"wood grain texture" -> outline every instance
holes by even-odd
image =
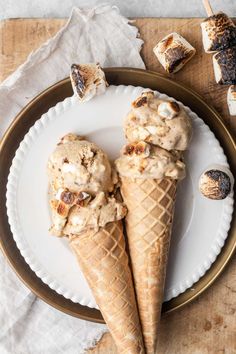
[[[165,354],[224,354],[231,354],[236,353],[236,257],[234,257],[218,280],[194,302],[175,312],[164,316],[161,321],[161,328],[158,349],[158,353]],[[199,24],[201,19],[153,19],[137,19],[136,24],[145,43],[142,50],[142,55],[148,69],[165,73],[155,56],[152,49],[159,40],[171,31],[175,31],[183,35],[197,50],[196,56],[177,74],[167,75],[191,87],[204,97],[209,104],[215,107],[236,134],[236,117],[229,117],[226,101],[226,94],[227,88],[215,84],[212,65],[212,57],[203,52]],[[4,80],[11,73],[25,60],[29,53],[56,33],[66,21],[62,19],[19,19],[0,22],[0,81]],[[115,354],[116,350],[110,334],[106,333],[95,348],[88,351],[89,353],[104,354]]]

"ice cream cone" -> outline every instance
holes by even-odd
[[[128,257],[125,248],[125,242],[123,234],[122,221],[107,223],[105,227],[101,228],[97,231],[92,231],[84,232],[77,236],[70,236],[70,244],[73,250],[76,255],[82,271],[86,278],[107,325],[112,335],[117,347],[118,353],[137,354],[144,353],[142,335],[133,286],[131,274],[128,262]]]
[[[145,347],[147,354],[152,354],[156,353],[156,344],[158,333],[158,327],[163,299],[164,286],[169,247],[172,221],[173,215],[177,181],[168,177],[161,179],[121,177],[122,184],[121,189],[122,195],[128,209],[128,213],[126,217],[126,226],[136,295],[143,334]]]

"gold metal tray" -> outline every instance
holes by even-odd
[[[46,90],[39,95],[24,108],[18,115],[7,131],[0,144],[0,201],[1,205],[0,220],[0,243],[3,251],[6,257],[15,271],[24,283],[38,296],[43,300],[54,307],[66,313],[83,319],[101,323],[104,322],[101,314],[98,310],[89,308],[75,303],[58,294],[43,283],[29,267],[20,253],[13,239],[9,226],[6,211],[6,184],[10,166],[16,150],[24,136],[37,119],[51,107],[65,98],[72,95],[72,90],[69,78],[59,82]],[[175,98],[188,106],[202,118],[215,134],[222,146],[228,158],[233,173],[236,178],[236,145],[234,139],[225,125],[222,119],[214,109],[208,106],[200,96],[188,88],[157,73],[143,70],[126,68],[110,68],[105,70],[107,79],[110,84],[119,85],[119,84],[139,86],[150,88],[164,93]],[[236,248],[236,220],[234,211],[232,223],[226,242],[215,262],[208,271],[198,282],[194,284],[194,289],[190,289],[181,294],[177,297],[163,304],[163,312],[169,312],[177,309],[193,300],[212,284],[217,277],[223,270]]]

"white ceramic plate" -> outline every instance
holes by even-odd
[[[14,238],[21,253],[34,272],[47,284],[58,293],[71,300],[87,306],[98,308],[89,288],[68,245],[67,240],[51,236],[48,231],[50,224],[50,213],[48,205],[48,184],[46,172],[47,159],[62,136],[70,132],[79,134],[96,143],[107,152],[111,159],[116,159],[122,146],[125,142],[122,129],[122,121],[130,108],[130,104],[142,91],[142,87],[124,86],[110,86],[104,95],[99,96],[86,103],[81,104],[76,97],[70,97],[59,103],[42,116],[28,132],[18,148],[10,170],[7,188],[7,206],[9,221]],[[187,176],[179,185],[174,223],[165,294],[165,300],[169,300],[188,289],[202,276],[215,260],[223,245],[229,229],[233,208],[233,199],[232,195],[222,201],[213,201],[202,197],[198,189],[199,177],[204,170],[212,165],[217,164],[228,166],[224,152],[213,134],[200,118],[189,109],[185,107],[192,120],[194,134],[189,151],[185,155],[186,164],[188,168]],[[167,100],[168,96],[157,93],[162,98]]]

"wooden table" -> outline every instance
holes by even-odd
[[[218,354],[222,353],[231,354],[236,353],[236,258],[235,256],[215,283],[196,300],[192,303],[173,313],[163,316],[161,323],[161,329],[158,353],[165,354]],[[232,130],[236,134],[236,117],[229,117],[226,102],[226,94],[227,88],[215,84],[211,60],[211,56],[204,53],[202,49],[200,29],[199,27],[200,19],[159,19],[155,18],[147,19],[137,19],[136,24],[145,43],[142,50],[142,55],[148,69],[165,73],[151,50],[158,40],[172,31],[180,32],[197,50],[197,54],[186,67],[177,74],[169,76],[189,86],[201,94],[210,105],[214,106],[223,117]],[[14,20],[7,20],[0,23],[0,82],[15,70],[26,58],[29,53],[57,32],[66,22],[62,19],[18,19]],[[116,353],[114,344],[109,334],[105,334],[92,353]]]

